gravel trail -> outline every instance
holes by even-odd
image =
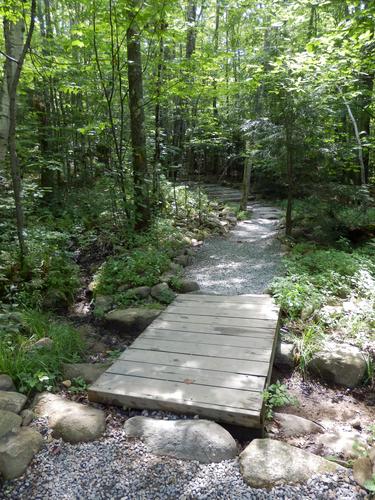
[[[276,238],[278,230],[281,213],[279,209],[254,202],[248,206],[252,214],[251,220],[240,221],[227,237],[214,237],[207,240],[197,252],[192,266],[187,269],[186,276],[198,282],[202,293],[207,293],[229,295],[234,295],[254,293],[263,293],[272,280],[281,271],[281,264],[282,250],[280,241]]]
[[[120,410],[113,410],[117,414],[113,420],[113,414],[109,420],[105,437],[99,441],[74,445],[55,440],[48,443],[36,457],[24,476],[16,480],[5,482],[0,498],[5,500],[178,500],[233,500],[241,499],[258,500],[274,499],[309,500],[338,499],[343,500],[366,499],[366,494],[353,481],[350,475],[337,474],[313,477],[305,485],[279,486],[269,491],[251,488],[243,481],[239,467],[238,459],[212,464],[203,464],[193,461],[189,462],[151,455],[139,440],[130,440],[125,437],[122,427],[125,417]],[[163,417],[162,412],[152,412],[153,416]],[[167,414],[164,418],[177,417]]]

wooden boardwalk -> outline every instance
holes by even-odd
[[[89,400],[131,408],[156,409],[193,414],[221,422],[259,429],[263,427],[263,402],[262,393],[268,384],[272,367],[278,327],[279,309],[268,295],[226,296],[190,294],[178,296],[174,301],[133,343],[120,357],[89,389]]]

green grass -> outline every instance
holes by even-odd
[[[13,380],[19,391],[27,394],[35,390],[39,391],[53,388],[61,376],[61,365],[65,362],[76,362],[80,360],[84,350],[84,345],[77,331],[68,324],[59,322],[47,315],[34,310],[27,310],[14,315],[3,313],[0,318],[1,322],[0,331],[0,373],[8,374]],[[54,341],[51,348],[33,348],[33,344],[42,337],[47,337]]]

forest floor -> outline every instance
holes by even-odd
[[[158,418],[177,419],[191,417],[160,412],[126,410],[96,405],[107,412],[107,431],[99,441],[74,445],[53,440],[38,454],[24,476],[17,480],[6,482],[1,498],[14,499],[38,498],[65,499],[235,499],[239,498],[256,499],[312,499],[339,498],[343,500],[366,498],[366,493],[353,482],[350,472],[316,477],[305,484],[279,486],[269,491],[249,487],[244,481],[240,472],[238,459],[205,465],[197,462],[188,462],[151,455],[140,441],[126,439],[122,424],[131,416],[142,414]],[[199,282],[203,292],[233,295],[249,293],[263,293],[274,276],[281,272],[282,245],[277,238],[280,214],[278,210],[260,203],[255,203],[250,206],[253,218],[241,222],[225,237],[214,237],[207,240],[197,252],[192,266],[185,273]],[[275,377],[279,378],[299,400],[299,406],[287,407],[282,410],[320,422],[329,429],[353,427],[357,429],[370,423],[373,415],[366,408],[365,404],[345,390],[336,390],[312,381],[304,381],[300,375],[276,373]],[[316,453],[320,452],[314,436],[307,436],[290,443]],[[38,418],[33,424],[44,434],[48,433],[46,422]],[[84,402],[84,395],[74,399]],[[108,333],[108,343],[112,339]]]

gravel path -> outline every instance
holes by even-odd
[[[352,480],[350,476],[336,474],[312,478],[306,485],[280,486],[269,491],[251,488],[242,480],[237,459],[214,464],[201,464],[192,461],[188,462],[151,455],[140,441],[126,439],[122,427],[126,417],[120,410],[114,410],[115,414],[110,417],[105,438],[96,442],[72,445],[58,441],[52,441],[36,456],[31,467],[22,478],[5,483],[0,498],[10,500],[132,500],[177,499],[181,500],[206,499],[218,500],[241,499],[257,500],[270,499],[306,499],[316,500],[337,499],[344,500],[365,499],[366,495]],[[158,413],[159,419],[164,414]],[[164,418],[171,418],[170,414]]]
[[[263,293],[274,277],[280,273],[282,251],[280,241],[276,239],[281,213],[279,209],[254,202],[248,207],[252,214],[251,220],[240,221],[227,237],[216,237],[208,239],[197,252],[192,266],[187,269],[186,275],[199,283],[202,292],[230,295],[253,293]]]

